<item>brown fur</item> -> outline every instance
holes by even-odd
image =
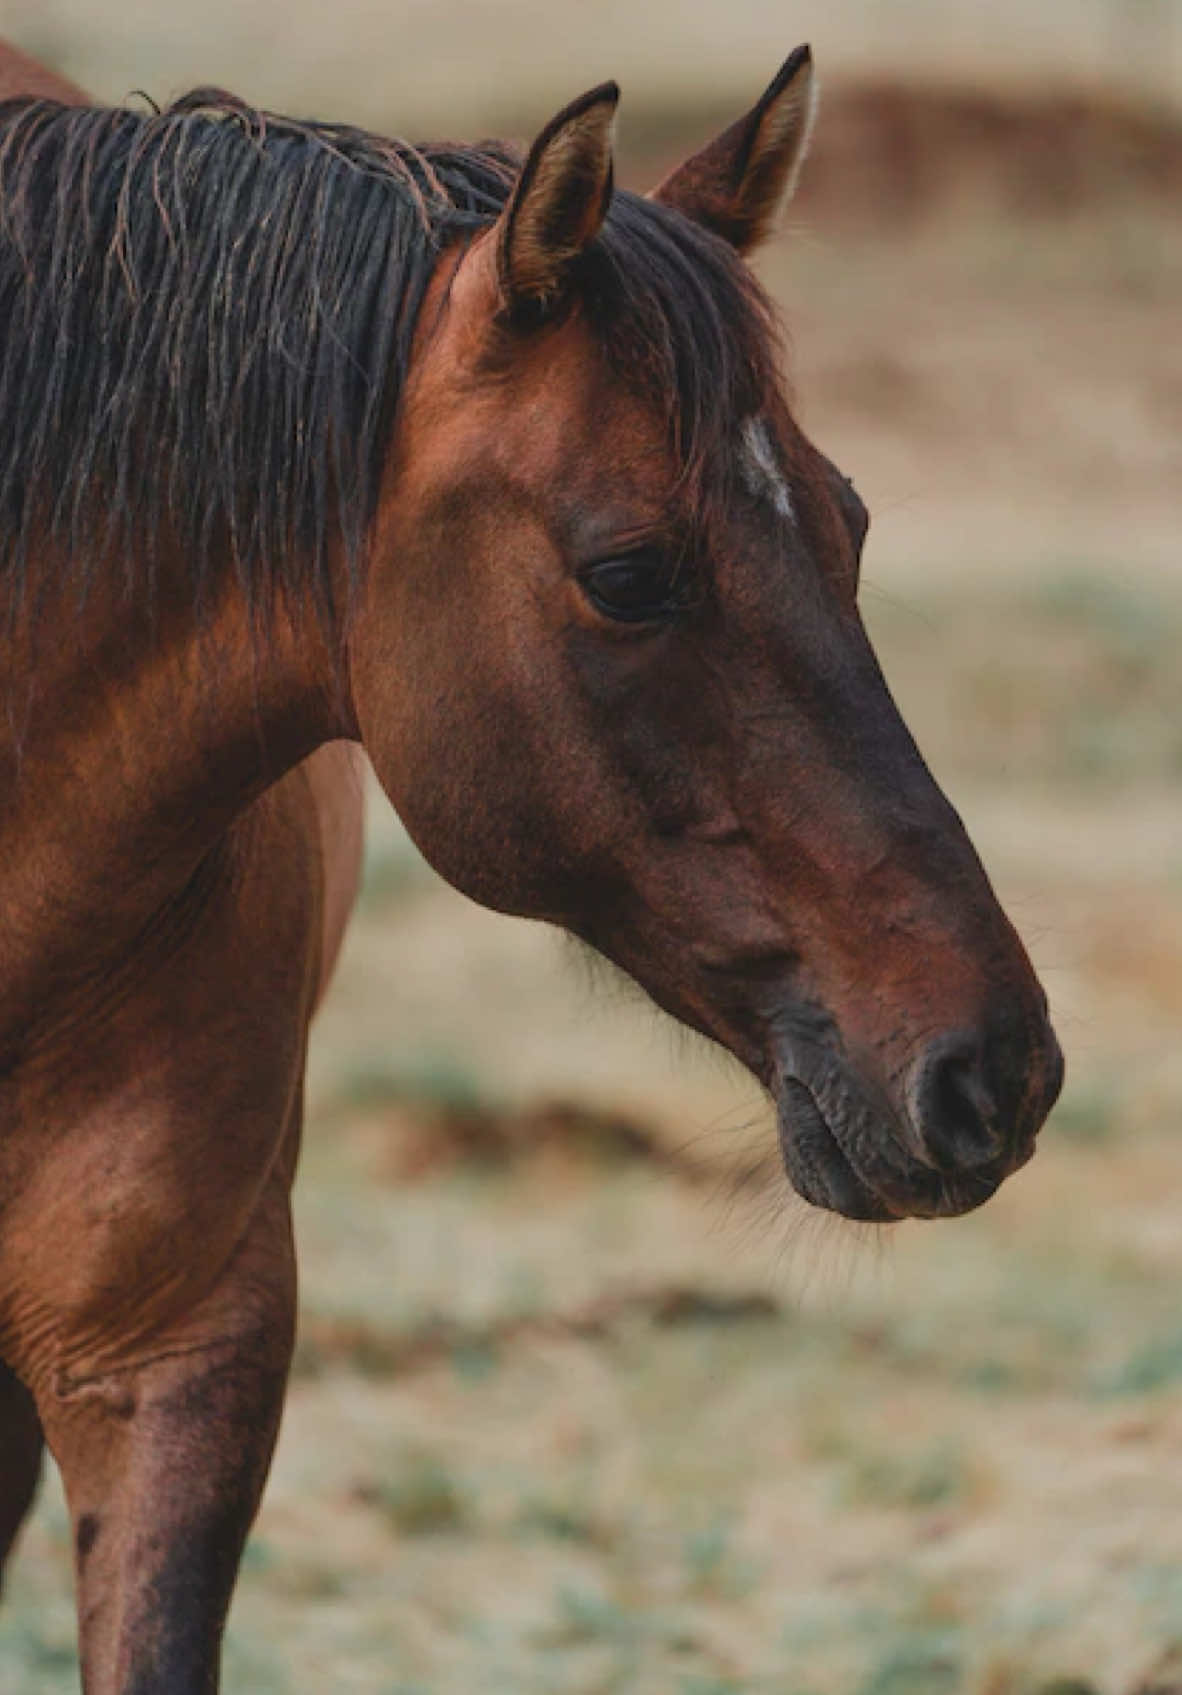
[[[642,384],[624,382],[580,308],[580,261],[595,250],[604,157],[557,123],[501,222],[445,253],[430,280],[357,594],[338,547],[329,619],[275,596],[263,620],[230,570],[197,617],[184,552],[162,533],[152,606],[128,598],[118,569],[96,571],[84,611],[58,632],[30,600],[0,645],[0,866],[0,1554],[31,1497],[41,1450],[32,1408],[62,1469],[74,1521],[84,1683],[90,1695],[209,1695],[237,1559],[265,1479],[291,1352],[295,1281],[288,1196],[296,1164],[307,1026],[331,969],[356,885],[361,830],[358,741],[424,852],[458,887],[490,905],[560,922],[624,965],[664,1007],[729,1046],[778,1094],[786,1162],[802,1193],[856,1217],[951,1213],[980,1202],[1030,1151],[1061,1074],[1041,992],[958,822],[925,770],[884,688],[855,611],[861,508],[768,383],[760,396],[762,457],[712,505],[690,507],[664,418]],[[615,617],[593,585],[598,566],[671,558],[670,606],[634,622]],[[509,218],[530,232],[550,309],[526,327],[506,322],[504,256]],[[793,526],[758,485],[780,475]],[[54,580],[49,542],[36,564]]]
[[[43,66],[10,43],[0,43],[0,101],[29,95],[55,100],[67,104],[86,105],[89,98],[83,90],[62,75]]]

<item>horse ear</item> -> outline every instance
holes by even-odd
[[[543,129],[532,146],[509,203],[501,217],[497,249],[500,290],[508,311],[544,311],[563,294],[577,260],[599,231],[610,202],[613,181],[612,139],[619,89],[613,81],[594,88],[558,113]]]
[[[746,253],[773,233],[794,191],[809,140],[816,108],[816,88],[810,49],[806,44],[793,51],[755,107],[669,175],[651,196],[731,242],[740,253]]]

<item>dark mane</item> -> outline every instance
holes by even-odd
[[[354,571],[363,549],[424,293],[440,250],[488,225],[502,208],[517,174],[517,158],[505,148],[412,147],[341,126],[307,124],[261,114],[224,95],[199,90],[159,114],[20,101],[0,107],[0,563],[10,609],[27,599],[34,541],[50,537],[82,589],[102,560],[119,556],[134,591],[151,593],[157,538],[165,524],[187,552],[198,603],[220,563],[230,560],[254,606],[265,606],[274,591],[330,604],[329,547],[337,536]],[[588,259],[580,299],[608,354],[664,408],[687,486],[700,501],[724,464],[737,415],[759,403],[775,353],[763,296],[723,245],[652,203],[620,193]]]

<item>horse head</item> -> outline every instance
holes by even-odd
[[[420,312],[412,364],[386,470],[347,658],[355,719],[383,784],[424,854],[450,882],[486,905],[559,923],[620,965],[666,1010],[735,1053],[775,1096],[786,1170],[807,1200],[861,1220],[956,1214],[981,1203],[1029,1154],[1063,1076],[1043,992],[958,817],[928,772],[886,686],[857,610],[858,575],[869,517],[853,486],[796,424],[781,370],[775,316],[744,258],[775,226],[806,149],[814,105],[809,51],[799,49],[750,112],[644,198],[612,188],[613,84],[596,89],[559,114],[538,136],[494,220],[443,252]]]

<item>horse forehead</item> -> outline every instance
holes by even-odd
[[[773,443],[773,436],[767,420],[757,415],[745,419],[739,431],[739,472],[744,485],[752,496],[768,503],[780,518],[794,521],[794,504],[788,482],[781,468]]]

